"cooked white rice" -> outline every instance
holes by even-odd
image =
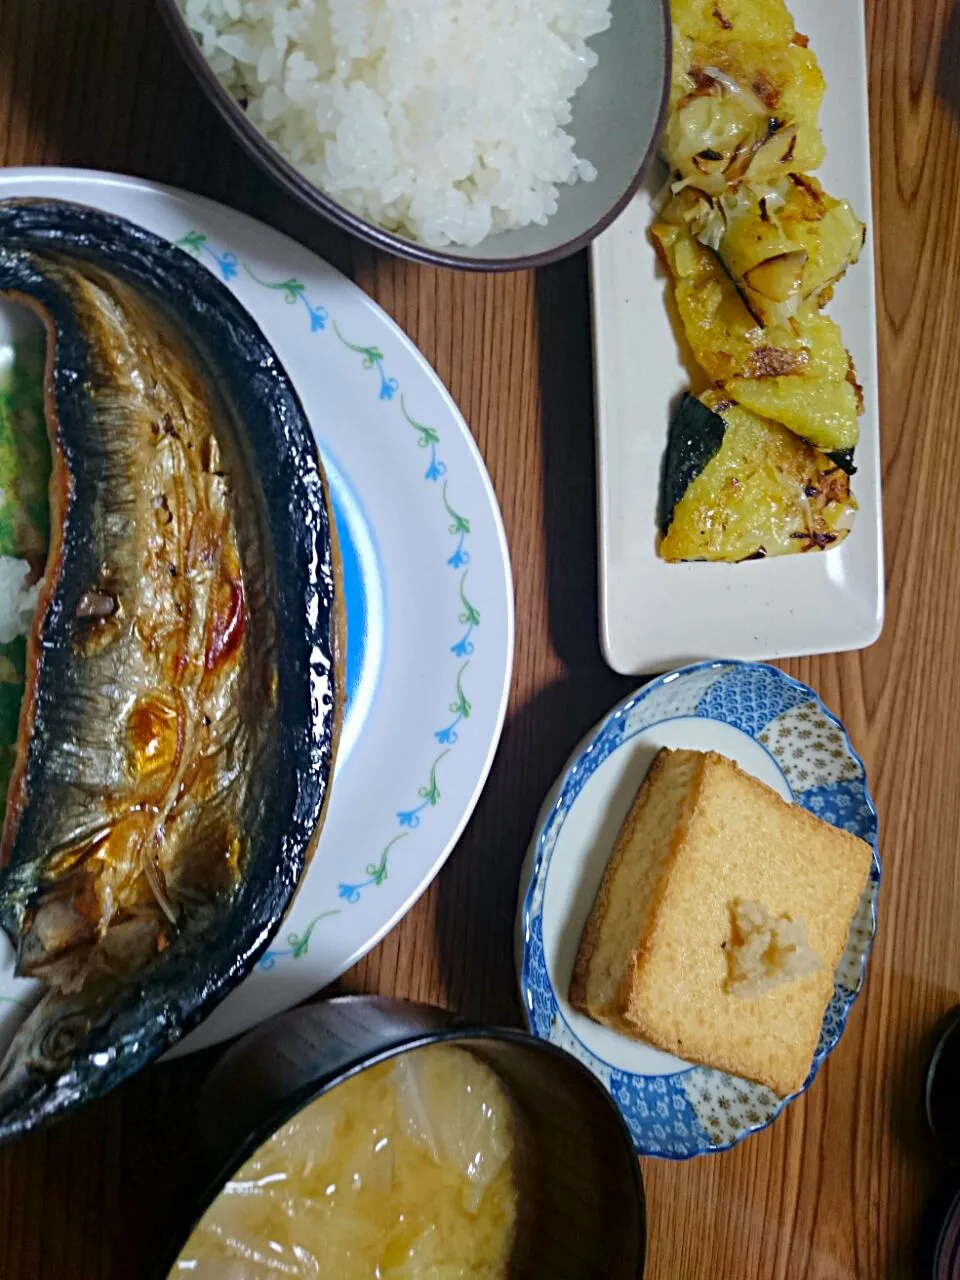
[[[264,135],[311,181],[348,208],[385,227],[406,232],[429,245],[476,245],[490,233],[545,222],[556,211],[559,185],[595,178],[594,166],[576,156],[574,139],[564,128],[571,120],[570,102],[598,59],[585,40],[610,26],[610,0],[178,0],[216,74]]]
[[[30,566],[27,562],[8,556],[0,556],[0,644],[8,643],[18,636],[28,634],[37,605],[40,587],[39,583],[29,587]]]

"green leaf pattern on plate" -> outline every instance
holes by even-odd
[[[329,322],[337,341],[360,358],[362,368],[377,375],[378,400],[398,406],[401,419],[412,429],[417,447],[428,452],[428,464],[422,478],[435,487],[448,519],[448,533],[457,540],[445,564],[455,571],[462,571],[459,586],[460,609],[455,617],[460,627],[448,649],[452,657],[463,660],[452,675],[455,694],[448,707],[455,719],[432,735],[443,749],[434,758],[427,781],[418,790],[418,802],[408,809],[397,810],[396,819],[402,830],[390,838],[377,859],[366,864],[366,877],[355,883],[340,883],[338,897],[349,905],[359,902],[365,890],[382,886],[387,881],[390,858],[396,845],[420,825],[421,817],[442,800],[437,769],[458,740],[458,728],[470,718],[471,704],[464,688],[464,677],[475,649],[474,633],[480,625],[480,613],[465,592],[472,522],[454,505],[445,461],[440,457],[441,435],[434,427],[417,419],[409,410],[398,380],[387,373],[385,353],[375,344],[365,344],[345,335],[326,308],[310,297],[305,283],[293,277],[275,280],[264,279],[246,262],[240,263],[235,254],[218,250],[204,233],[192,228],[175,243],[187,252],[216,265],[225,281],[233,280],[241,267],[250,279],[281,297],[289,305],[302,305],[309,317],[311,333],[326,333]],[[259,964],[262,969],[271,969],[282,955],[297,960],[308,952],[311,934],[319,922],[339,914],[339,908],[316,915],[302,934],[290,933],[287,948],[269,950]]]

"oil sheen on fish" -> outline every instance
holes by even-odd
[[[335,753],[342,696],[335,528],[322,470],[301,405],[268,343],[231,294],[186,255],[124,221],[70,204],[26,201],[0,203],[0,291],[35,308],[47,326],[46,413],[52,453],[50,545],[37,614],[27,643],[26,684],[0,847],[0,920],[17,949],[17,973],[43,980],[48,991],[21,1027],[0,1066],[0,1139],[23,1131],[112,1087],[191,1029],[255,963],[288,906],[317,838]]]

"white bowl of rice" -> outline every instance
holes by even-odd
[[[380,248],[434,264],[486,270],[526,268],[561,259],[586,245],[615,218],[635,192],[659,136],[669,79],[669,23],[667,0],[160,0],[184,53],[236,137],[273,176],[311,208]]]

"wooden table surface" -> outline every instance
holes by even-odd
[[[960,994],[960,354],[960,0],[875,0],[869,16],[888,604],[882,640],[866,653],[785,663],[840,713],[865,760],[880,813],[884,867],[879,934],[866,987],[837,1050],[811,1089],[770,1128],[728,1154],[681,1164],[643,1161],[649,1203],[651,1280],[720,1280],[750,1277],[884,1279],[917,1274],[917,1246],[926,1207],[943,1177],[922,1119],[922,1085],[933,1029]],[[396,318],[439,371],[472,426],[500,498],[513,558],[517,596],[517,650],[510,711],[493,773],[460,846],[416,909],[337,987],[444,1003],[483,1020],[518,1021],[511,942],[518,870],[541,800],[575,741],[632,683],[606,670],[597,645],[593,435],[587,273],[583,255],[539,274],[470,277],[381,258],[300,214],[240,154],[192,82],[148,0],[0,0],[0,161],[8,165],[69,165],[121,171],[174,183],[239,206],[297,236],[346,271]],[[0,1151],[0,1277],[4,1280],[136,1280],[185,1174],[181,1153],[193,1095],[211,1060],[210,1054],[148,1071],[75,1119]]]

